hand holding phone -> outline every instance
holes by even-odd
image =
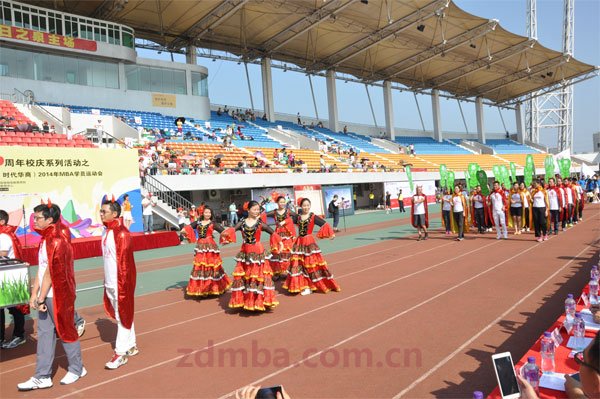
[[[275,386],[271,387],[268,387],[259,389],[257,393],[255,398],[258,399],[278,399],[278,397],[279,397],[283,398],[283,390],[282,386]],[[278,396],[278,392],[280,395]]]
[[[521,395],[520,384],[519,384],[510,352],[501,353],[492,355],[492,359],[501,395],[503,399],[518,399]]]

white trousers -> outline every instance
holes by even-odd
[[[123,326],[120,320],[118,309],[118,291],[117,287],[105,287],[108,299],[109,299],[115,311],[115,315],[117,322],[117,327],[118,325],[115,349],[115,353],[119,355],[125,355],[127,351],[136,345],[136,339],[135,335],[134,324],[131,325],[131,329],[128,329]]]
[[[506,238],[508,237],[506,221],[505,214],[504,212],[498,212],[494,211],[493,213],[493,217],[498,238],[502,237]]]

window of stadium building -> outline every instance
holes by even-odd
[[[71,37],[80,38],[117,45],[122,45],[130,48],[134,48],[134,36],[132,28],[104,21],[56,12],[42,8],[0,0],[0,22],[1,24],[29,29]]]
[[[118,64],[50,54],[28,52],[0,46],[0,73],[4,76],[42,81],[119,89],[118,73]]]
[[[191,76],[192,84],[192,94],[196,96],[201,96],[208,97],[208,84],[207,75],[202,73],[196,72],[192,72]]]
[[[154,92],[174,94],[187,94],[186,83],[186,78],[185,71],[165,68],[151,67],[136,65],[125,65],[125,71],[127,79],[127,90],[134,90]]]

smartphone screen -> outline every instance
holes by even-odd
[[[510,356],[503,357],[494,359],[494,365],[497,371],[498,378],[501,391],[503,396],[507,396],[517,394],[520,392],[513,365]]]
[[[282,387],[280,386],[273,386],[275,387],[262,388],[258,391],[255,398],[258,399],[277,399],[277,392],[281,393],[282,391]]]

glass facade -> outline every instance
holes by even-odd
[[[86,39],[134,48],[134,32],[131,28],[121,25],[95,19],[57,12],[43,8],[0,0],[0,20],[1,24],[72,37]]]
[[[191,72],[192,90],[192,95],[208,97],[208,79],[207,75],[202,73],[196,72]]]
[[[125,71],[127,82],[127,89],[132,90],[177,94],[187,94],[185,70],[181,70],[137,65],[125,65]]]
[[[118,64],[104,61],[94,61],[83,58],[25,51],[0,46],[0,75],[9,77],[70,84],[119,89]]]

